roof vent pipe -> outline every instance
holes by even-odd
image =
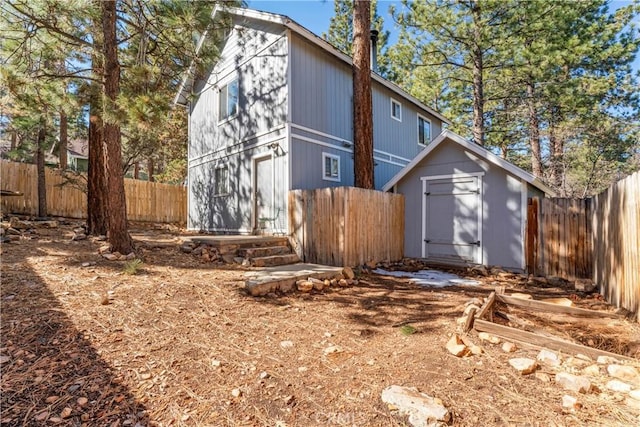
[[[370,31],[371,47],[371,56],[370,61],[371,65],[371,69],[376,72],[378,71],[377,56],[377,52],[378,36],[379,32],[377,30],[373,29]]]

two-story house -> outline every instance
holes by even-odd
[[[189,107],[188,187],[188,229],[234,233],[252,233],[260,226],[261,218],[277,218],[267,223],[276,231],[286,231],[288,190],[354,185],[353,146],[352,59],[286,16],[239,8],[226,8],[213,11],[213,22],[224,17],[234,24],[222,44],[219,60],[205,78],[196,81],[190,76],[185,77],[175,102]],[[375,185],[379,190],[438,135],[447,119],[372,70],[372,81]],[[200,43],[207,43],[206,34]]]

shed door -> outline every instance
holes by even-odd
[[[272,156],[268,156],[254,159],[254,180],[253,184],[254,194],[254,228],[257,229],[260,227],[260,218],[273,218],[275,214],[273,211],[273,191],[274,193],[273,179]],[[271,224],[267,222],[266,225],[270,226]]]
[[[462,176],[457,175],[440,177],[423,177],[423,198],[423,257],[444,262],[461,262],[482,263],[482,244],[481,240],[482,216],[482,193],[481,188],[482,180],[481,176]]]

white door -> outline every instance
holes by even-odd
[[[272,157],[269,154],[267,157],[254,158],[254,178],[253,183],[254,217],[254,229],[258,229],[261,227],[260,218],[273,218],[275,214],[273,211],[273,200],[274,194]],[[270,221],[264,224],[269,228],[273,225]]]
[[[438,261],[449,262],[482,263],[482,175],[469,175],[436,176],[423,178],[423,257]]]

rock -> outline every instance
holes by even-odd
[[[7,235],[20,236],[21,234],[22,233],[18,230],[13,228],[9,228],[5,230]]]
[[[265,371],[264,371],[259,374],[259,378],[264,380],[265,379],[269,378],[269,374]]]
[[[39,422],[43,422],[44,421],[48,418],[49,414],[48,411],[45,410],[45,411],[39,413],[35,416],[35,420]]]
[[[200,256],[203,252],[203,247],[199,246],[201,247],[197,247],[192,250],[192,254],[198,256]]]
[[[621,362],[617,359],[609,356],[603,355],[599,356],[598,356],[597,360],[596,360],[598,364],[608,365],[611,364],[618,364]]]
[[[298,371],[299,373],[303,373],[308,371],[308,367],[304,366],[300,366],[299,368],[298,366]]]
[[[99,254],[111,253],[111,246],[107,244],[108,245],[104,245],[100,246],[98,250]]]
[[[1,355],[0,358],[0,365],[4,364],[10,361],[11,359],[11,357],[6,355]]]
[[[471,273],[475,273],[479,275],[486,276],[490,275],[487,269],[484,265],[479,265],[471,268],[470,271]]]
[[[626,393],[632,390],[632,386],[622,381],[615,379],[610,381],[604,386],[611,391],[620,392]]]
[[[590,363],[590,362],[579,358],[577,357],[570,357],[564,361],[564,365],[568,367],[579,368],[577,369],[582,369],[591,364]]]
[[[591,376],[596,377],[600,375],[601,373],[600,368],[598,365],[594,364],[586,367],[582,370],[582,374]]]
[[[561,385],[564,389],[576,392],[584,393],[588,393],[591,389],[591,384],[588,378],[581,376],[574,375],[566,372],[561,372],[555,375],[555,380],[556,384]]]
[[[308,278],[308,281],[312,283],[313,289],[320,291],[322,291],[324,288],[324,281],[314,278],[310,278],[312,277]]]
[[[53,395],[52,396],[48,396],[45,400],[46,403],[52,403],[56,402],[59,398],[59,396]]]
[[[309,292],[314,288],[313,283],[306,280],[300,280],[296,282],[296,286],[299,291],[302,292]]]
[[[355,275],[353,271],[350,267],[344,267],[342,271],[342,275],[347,279],[354,279],[355,277]]]
[[[635,409],[640,410],[640,400],[635,399],[630,397],[627,397],[625,400],[625,404],[631,408]]]
[[[32,223],[28,221],[22,221],[20,220],[16,217],[11,217],[10,220],[10,228],[12,228],[16,230],[24,230],[29,229],[33,227]]]
[[[61,411],[60,416],[60,418],[65,419],[70,417],[72,413],[72,409],[70,407],[66,407]]]
[[[280,346],[283,348],[290,348],[294,346],[294,343],[292,341],[286,340],[280,342]]]
[[[241,390],[237,388],[235,388],[231,391],[231,395],[235,398],[237,398],[241,396]]]
[[[251,264],[250,260],[245,258],[245,260],[244,258],[241,264],[243,267],[247,267],[251,266]]]
[[[80,407],[84,407],[88,402],[88,399],[85,397],[81,397],[77,399],[77,403]]]
[[[132,260],[136,258],[136,256],[135,252],[132,252],[124,256],[121,256],[122,259],[127,260]]]
[[[542,363],[548,366],[560,366],[561,362],[560,356],[556,353],[547,349],[543,349],[537,355],[536,359]]]
[[[82,233],[78,234],[74,234],[74,235],[71,240],[73,241],[77,241],[86,240],[87,238],[86,234]]]
[[[612,364],[607,367],[607,371],[610,376],[633,384],[640,385],[640,374],[637,369],[632,366]]]
[[[480,307],[483,305],[484,301],[481,299],[476,297],[471,299],[465,303],[465,307],[469,306],[470,305],[474,305],[478,307]]]
[[[323,354],[326,356],[332,354],[339,353],[343,351],[339,346],[334,345],[328,347],[323,350]]]
[[[640,389],[634,389],[636,390],[631,390],[629,393],[629,397],[634,399],[640,401]]]
[[[517,350],[517,346],[513,343],[509,342],[504,342],[502,346],[502,350],[507,353],[511,353],[516,351]]]
[[[217,360],[218,359],[215,359],[211,360],[211,363],[212,367],[216,367],[216,368],[221,366],[221,361]]]
[[[564,408],[572,411],[580,409],[582,405],[578,400],[578,399],[572,396],[568,395],[564,395],[562,399],[562,407]]]
[[[242,264],[245,259],[242,257],[234,257],[233,260],[235,264]]]
[[[349,285],[348,281],[344,279],[340,279],[338,282],[338,286],[343,287],[348,287]]]
[[[279,286],[279,290],[284,293],[286,293],[292,291],[295,284],[294,282],[289,280],[290,281],[285,280],[285,281],[280,282]]]
[[[105,259],[110,261],[114,261],[119,259],[119,256],[116,255],[111,253],[103,253],[102,256]]]
[[[377,267],[377,262],[372,260],[373,261],[369,261],[365,263],[366,267],[372,270],[376,269]]]
[[[223,256],[222,254],[222,259],[225,263],[229,264],[233,264],[234,262],[235,256],[231,254],[224,254]]]
[[[469,348],[465,345],[460,337],[455,333],[449,340],[446,344],[446,349],[452,354],[457,357],[462,357],[466,355],[470,352]]]
[[[493,344],[498,344],[501,342],[499,338],[488,333],[484,332],[480,332],[477,336],[481,339],[480,340],[489,342]]]
[[[551,381],[551,377],[549,374],[542,372],[535,372],[535,378],[545,383],[550,383]]]
[[[473,345],[469,347],[471,354],[476,355],[480,355],[484,353],[484,349],[482,347],[475,345]]]
[[[525,375],[533,373],[537,368],[537,363],[535,360],[527,358],[514,358],[509,360],[509,364],[521,374],[521,375]]]
[[[105,235],[100,235],[95,238],[96,241],[105,241],[107,240],[107,236]]]
[[[109,305],[110,303],[110,299],[107,293],[105,293],[101,298],[101,305]]]
[[[116,251],[116,252],[111,253],[118,258],[116,259],[122,259],[123,257],[124,256],[120,253]]]
[[[414,427],[425,427],[435,425],[439,422],[449,423],[451,415],[447,408],[443,406],[442,402],[424,393],[420,393],[416,387],[404,387],[396,385],[392,385],[384,389],[381,396],[383,402],[398,409],[399,413],[403,415],[407,415],[409,424]]]
[[[574,285],[575,290],[580,292],[591,293],[597,288],[591,279],[576,279]]]

